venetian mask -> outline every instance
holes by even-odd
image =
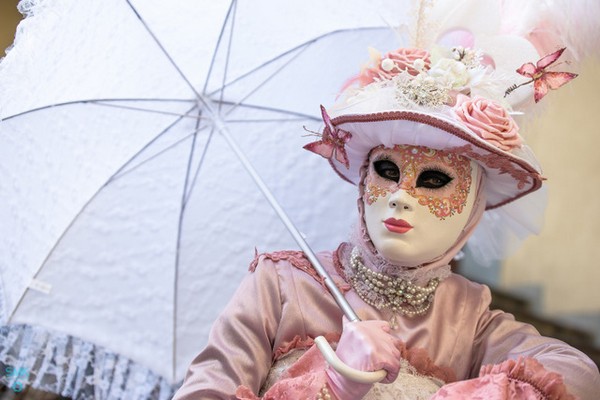
[[[467,223],[474,203],[479,166],[467,158],[450,151],[444,151],[418,146],[397,145],[392,149],[378,147],[371,152],[367,175],[364,184],[363,198],[365,223],[372,242],[380,254],[392,263],[405,266],[417,266],[436,259],[447,252],[456,242]]]

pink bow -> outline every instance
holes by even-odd
[[[325,127],[321,136],[321,140],[307,144],[303,148],[320,155],[325,158],[330,160],[335,157],[336,160],[345,165],[348,170],[349,166],[349,162],[347,154],[345,150],[345,145],[352,137],[351,133],[345,131],[338,128],[333,125],[324,107],[321,105],[322,118],[325,124]]]

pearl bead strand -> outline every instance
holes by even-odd
[[[412,283],[404,279],[391,277],[387,275],[373,271],[366,267],[362,262],[358,248],[355,247],[352,251],[350,259],[350,264],[355,274],[351,279],[351,284],[358,295],[363,301],[379,310],[386,309],[391,310],[394,314],[399,314],[411,317],[424,314],[430,308],[434,293],[439,283],[439,279],[435,278],[430,280],[425,286],[420,286]]]

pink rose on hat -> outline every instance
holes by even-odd
[[[359,87],[363,87],[377,80],[385,80],[390,79],[404,71],[413,76],[417,75],[422,71],[428,70],[431,64],[429,51],[415,48],[400,48],[396,50],[389,52],[382,56],[377,51],[371,51],[371,65],[363,69],[358,76],[355,77],[345,84],[342,90],[354,83],[358,81]]]
[[[406,71],[411,75],[416,76],[422,71],[429,69],[430,65],[430,57],[429,52],[421,49],[413,48],[400,48],[386,54],[380,64],[380,68],[392,76],[397,74],[402,71]],[[393,65],[385,61],[389,59],[393,64]],[[386,71],[386,69],[390,69],[390,71]]]
[[[453,109],[459,120],[480,137],[489,143],[505,151],[509,151],[522,146],[522,139],[518,133],[518,126],[505,109],[499,103],[477,96],[473,98],[459,94],[456,100],[456,104]]]

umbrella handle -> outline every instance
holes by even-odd
[[[387,373],[385,370],[381,370],[370,372],[358,370],[347,365],[342,361],[339,358],[328,342],[323,336],[318,336],[314,341],[324,357],[328,364],[343,376],[355,382],[361,383],[372,384],[381,381],[386,377]]]

